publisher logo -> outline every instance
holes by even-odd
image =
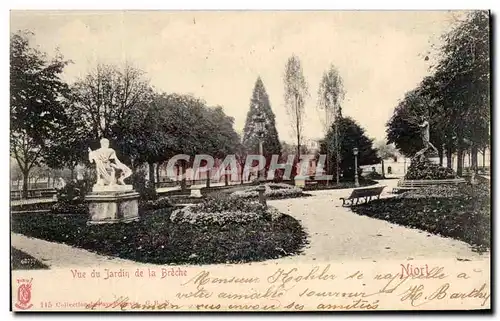
[[[34,305],[30,304],[31,298],[32,279],[29,280],[25,279],[17,279],[18,285],[17,297],[17,301],[14,305],[19,309],[25,310],[30,308]]]

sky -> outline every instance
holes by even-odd
[[[342,104],[343,114],[352,117],[365,129],[368,136],[378,140],[385,138],[385,126],[399,100],[428,74],[430,61],[423,59],[433,44],[439,44],[440,36],[449,29],[457,13],[446,11],[324,11],[316,12],[256,11],[222,12],[180,11],[176,12],[162,11],[11,11],[11,31],[26,29],[35,32],[34,43],[50,55],[55,55],[56,49],[73,62],[66,69],[63,76],[70,83],[83,76],[98,63],[123,64],[128,63],[146,72],[146,76],[157,91],[192,94],[203,99],[210,105],[222,105],[226,113],[234,118],[237,132],[242,133],[254,84],[258,76],[262,78],[270,99],[280,140],[292,142],[294,138],[290,121],[284,105],[282,77],[287,59],[294,54],[300,58],[310,93],[305,106],[304,136],[309,139],[323,138],[325,131],[317,107],[317,91],[323,73],[333,64],[339,71],[344,83],[345,98]]]

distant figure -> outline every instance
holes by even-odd
[[[426,118],[423,116],[421,118],[422,120],[422,124],[417,125],[421,128],[421,134],[424,147],[424,148],[419,151],[415,154],[415,158],[418,157],[423,156],[426,151],[430,148],[431,148],[437,153],[438,151],[435,146],[431,143],[430,142],[430,125]]]
[[[389,165],[387,170],[389,175],[392,174],[392,167],[390,166]]]

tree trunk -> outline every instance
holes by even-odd
[[[50,188],[50,177],[51,179],[50,175],[50,173],[47,177],[47,188]]]
[[[478,164],[478,149],[476,146],[472,146],[471,151],[471,164],[473,169],[477,174]]]
[[[228,175],[226,174],[224,175],[225,181],[225,186],[229,186],[229,184]]]
[[[463,172],[463,167],[464,153],[463,149],[459,148],[457,152],[457,174],[458,176],[462,176]]]
[[[442,148],[438,150],[439,164],[439,166],[443,166],[443,162],[444,154]]]
[[[155,172],[154,163],[150,162],[149,164],[148,162],[149,174],[149,182],[150,186],[156,187],[155,180]]]
[[[486,148],[483,149],[482,166],[484,170],[485,168],[485,158]]]
[[[184,161],[181,162],[182,175],[181,186],[181,190],[184,191],[187,189],[186,182],[186,174],[185,176],[186,170],[186,162]]]
[[[22,172],[23,178],[22,195],[23,200],[28,198],[28,193],[29,175],[29,171],[24,171]]]
[[[211,177],[210,172],[210,170],[207,170],[206,173],[206,187],[209,188],[210,186],[210,175]]]
[[[297,144],[297,156],[299,160],[300,158],[301,136],[300,127],[300,120],[299,113],[300,108],[299,105],[298,98],[296,95],[295,99],[296,115],[296,124]]]
[[[156,182],[159,183],[160,183],[160,165],[158,162],[156,165]]]
[[[447,164],[447,168],[452,169],[452,152],[451,148],[447,148],[446,150]]]
[[[339,154],[340,156],[339,149],[338,129],[338,127],[337,118],[335,121],[335,162],[336,182],[338,186],[340,182],[340,177],[339,158]]]
[[[324,175],[328,175],[329,169],[329,156],[328,149],[327,147],[326,154],[325,164],[323,164],[324,171]],[[330,183],[328,178],[327,177],[326,185],[329,185]]]
[[[75,166],[71,166],[71,180],[75,179],[74,178],[75,170]]]
[[[382,158],[381,162],[382,170],[382,176],[385,180],[385,170],[384,161]]]

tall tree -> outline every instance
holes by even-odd
[[[58,134],[58,139],[53,142],[46,152],[47,156],[45,162],[51,169],[57,169],[70,168],[72,175],[76,166],[80,163],[85,163],[87,158],[87,149],[93,141],[92,141],[89,129],[86,124],[80,116],[80,114],[71,104],[71,99],[68,99],[63,102],[64,103],[66,119],[64,123],[60,125],[60,130]]]
[[[27,197],[29,173],[33,167],[42,163],[49,147],[57,138],[57,134],[61,132],[62,125],[67,121],[62,101],[68,93],[68,85],[60,78],[64,68],[68,63],[59,53],[54,59],[49,59],[46,54],[30,46],[30,39],[34,33],[26,32],[19,32],[11,35],[10,45],[10,152],[17,161],[23,176],[23,197]]]
[[[113,138],[120,138],[113,131],[113,126],[120,126],[120,123],[124,117],[140,104],[151,102],[153,92],[148,82],[144,77],[144,72],[126,64],[123,68],[112,65],[99,64],[85,76],[73,84],[72,89],[72,103],[73,107],[90,130],[91,135],[94,140],[98,140],[102,137]]]
[[[423,148],[423,145],[420,130],[418,126],[421,121],[420,117],[429,113],[428,108],[428,100],[424,100],[420,90],[416,89],[407,93],[406,92],[404,99],[400,101],[395,110],[393,115],[387,124],[387,133],[388,143],[395,143],[396,147],[406,156],[411,157],[418,151]],[[431,125],[430,127],[431,131],[435,129],[434,123],[430,118]]]
[[[443,160],[442,146],[446,147],[447,165],[451,169],[451,158],[453,152],[457,151],[457,174],[462,175],[464,152],[470,149],[472,157],[472,166],[477,169],[477,151],[489,145],[490,119],[489,37],[489,13],[485,11],[472,11],[449,32],[443,35],[443,44],[439,51],[440,59],[431,76],[424,78],[418,87],[408,93],[403,101],[398,105],[392,118],[388,123],[387,133],[389,142],[395,142],[397,147],[405,154],[413,154],[416,143],[420,144],[421,139],[415,139],[418,128],[410,123],[415,123],[408,115],[412,113],[421,115],[426,112],[431,124],[431,140],[438,149],[441,165]],[[424,101],[425,111],[418,110],[418,101]]]
[[[343,82],[336,67],[332,64],[326,72],[324,72],[318,91],[318,108],[324,115],[324,117],[320,117],[325,128],[325,135],[333,123],[335,125],[334,132],[334,147],[333,149],[336,156],[335,158],[339,162],[340,158],[340,146],[338,130],[335,120],[341,117],[341,104],[344,98],[345,93],[344,91]],[[339,183],[340,179],[340,169],[337,161],[334,167],[336,175],[336,182]],[[329,169],[328,163],[326,166],[327,170]],[[327,153],[327,163],[329,158]]]
[[[344,180],[353,178],[355,173],[354,162],[353,148],[358,148],[358,166],[376,164],[380,162],[380,159],[377,155],[377,150],[373,148],[373,140],[366,136],[363,128],[358,125],[351,117],[342,117],[337,120],[341,145],[340,148],[340,166]],[[333,123],[329,132],[320,144],[322,154],[326,154],[326,150],[330,147],[330,158],[332,163],[336,162],[334,152],[333,154],[334,126]]]
[[[78,152],[81,160],[85,162],[86,150],[89,146],[97,147],[100,139],[104,137],[109,139],[123,161],[130,164],[138,154],[130,153],[140,140],[139,135],[144,133],[136,130],[142,116],[145,112],[144,106],[152,102],[153,92],[142,71],[127,64],[122,67],[114,65],[98,64],[95,68],[91,69],[85,76],[75,82],[71,87],[71,93],[67,113],[74,124],[73,135],[69,135],[66,140],[54,152],[68,151],[69,158],[68,162],[73,163],[77,161],[71,156]],[[149,137],[151,147],[158,134]],[[129,136],[131,131],[138,136]]]
[[[293,55],[288,60],[285,67],[284,77],[284,94],[285,106],[291,122],[293,133],[294,131],[297,141],[297,160],[300,156],[300,149],[303,139],[303,125],[305,113],[305,100],[309,95],[307,83],[303,74],[302,64],[297,56]]]
[[[258,152],[259,140],[256,123],[254,117],[260,114],[264,117],[265,121],[264,132],[263,136],[264,152],[265,156],[275,154],[279,154],[281,150],[281,146],[276,128],[275,115],[272,110],[268,95],[261,77],[258,77],[255,83],[250,103],[250,107],[247,115],[243,132],[243,138],[242,142],[248,151],[256,153]]]
[[[225,158],[229,154],[234,154],[240,150],[240,138],[234,129],[233,125],[234,123],[234,118],[226,115],[223,110],[222,106],[216,106],[207,108],[207,114],[203,120],[207,125],[208,135],[201,134],[199,139],[208,138],[208,142],[204,144],[204,148],[203,152],[214,156],[214,158],[221,159]],[[225,185],[229,185],[228,175],[224,175]],[[209,180],[207,177],[207,186],[209,186]]]
[[[443,37],[444,43],[441,49],[441,59],[436,69],[435,75],[437,84],[434,93],[449,110],[449,122],[454,128],[456,136],[457,156],[457,174],[462,175],[464,149],[471,148],[473,163],[473,167],[477,167],[477,152],[479,148],[489,144],[490,100],[490,23],[488,11],[471,11],[466,15],[465,19]]]
[[[259,142],[261,138],[258,135],[255,117],[261,115],[264,119],[264,131],[262,139],[264,156],[268,164],[273,154],[281,154],[281,147],[275,121],[275,115],[272,110],[268,95],[261,77],[258,77],[255,83],[251,99],[250,100],[250,107],[247,115],[243,132],[243,136],[242,143],[245,148],[245,153],[254,154],[258,154],[259,150]]]
[[[155,168],[168,159],[177,154],[186,154],[190,155],[207,154],[217,157],[223,157],[228,154],[234,153],[239,143],[240,139],[233,127],[233,119],[225,114],[221,106],[208,107],[204,101],[190,95],[168,94],[156,94],[150,103],[140,104],[125,116],[119,127],[114,127],[113,132],[120,133],[121,139],[117,141],[120,148],[126,154],[131,156],[131,162],[135,164],[146,162],[149,166],[149,175],[151,184],[155,182]],[[178,161],[184,175],[189,163],[185,161]],[[186,182],[184,178],[181,184],[182,188],[186,189]]]

